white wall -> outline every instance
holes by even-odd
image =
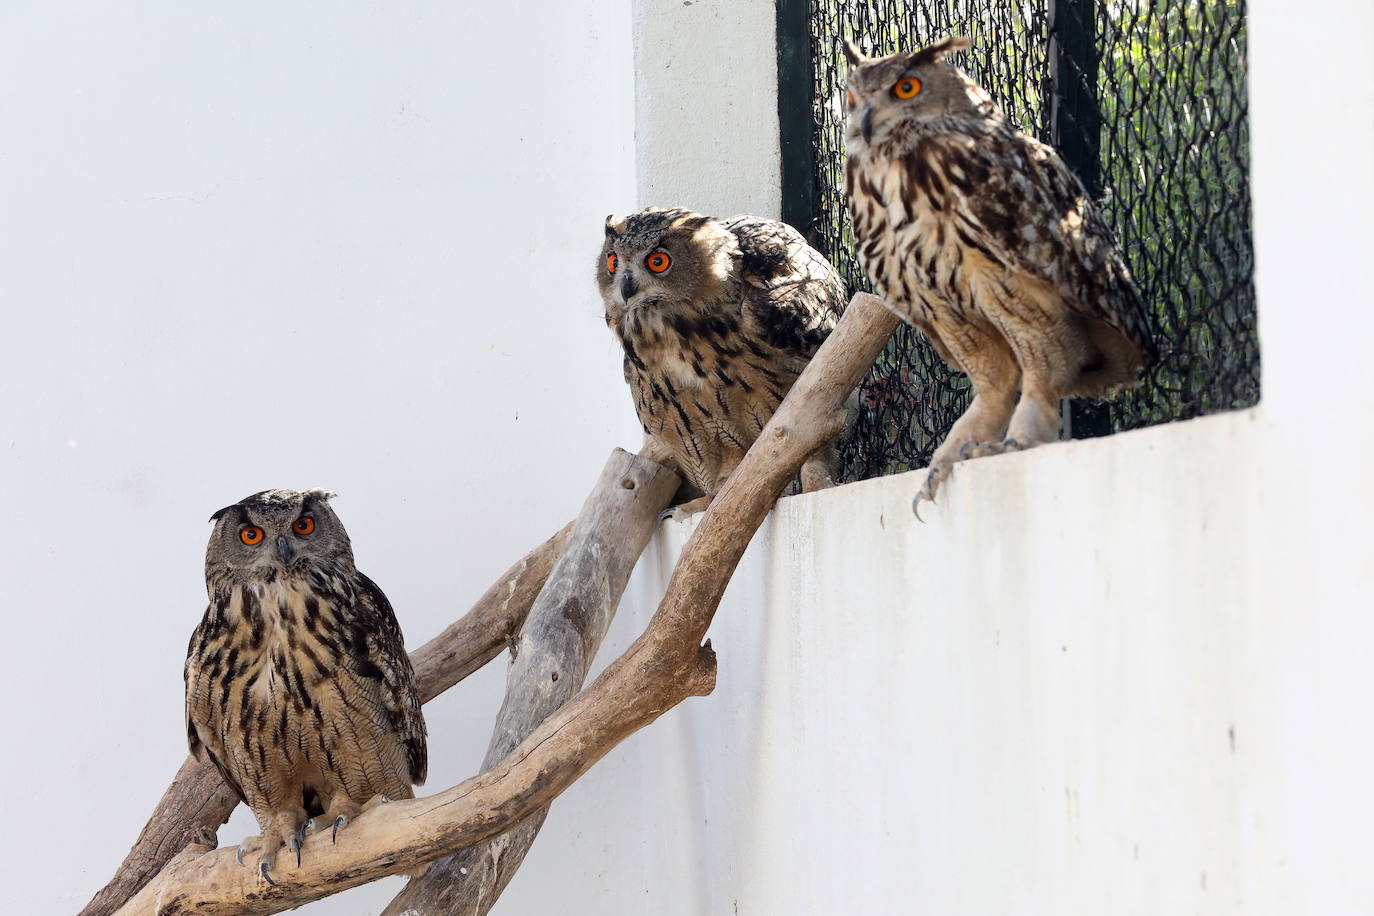
[[[766,142],[740,167],[720,168],[720,138],[773,131],[769,100],[709,108],[688,131],[657,99],[701,97],[735,76],[705,66],[682,78],[660,53],[663,94],[647,76],[646,51],[674,39],[690,62],[723,41],[749,49],[756,73],[772,32],[761,2],[636,0],[638,86],[630,100],[631,18],[621,5],[566,4],[525,20],[518,49],[485,8],[305,17],[265,6],[222,18],[161,8],[117,14],[54,7],[0,13],[1,181],[0,463],[11,523],[0,535],[11,651],[0,670],[5,734],[28,740],[5,756],[0,910],[70,913],[106,879],[181,757],[179,664],[202,601],[200,554],[208,511],[263,485],[332,485],[363,564],[390,592],[414,645],[458,612],[521,550],[574,512],[611,443],[636,441],[610,341],[597,320],[585,246],[567,244],[569,229],[641,203],[685,203],[710,212],[776,211]],[[720,685],[624,743],[563,796],[496,912],[716,913],[1343,913],[1367,910],[1374,883],[1366,863],[1374,766],[1373,541],[1366,535],[1374,387],[1363,348],[1374,332],[1369,222],[1374,182],[1374,9],[1356,0],[1327,0],[1297,16],[1278,0],[1252,0],[1249,55],[1264,402],[1255,410],[961,466],[924,527],[908,511],[919,473],[784,500],[746,554],[711,632],[720,660]],[[503,674],[496,664],[426,708],[435,734],[433,788],[470,774],[484,749]],[[601,657],[620,651],[646,621],[693,523],[666,523],[638,569]],[[233,373],[272,361],[256,329],[270,318],[290,341],[266,391]],[[1322,93],[1292,77],[1294,55],[1328,43],[1333,21],[1345,40],[1321,61]],[[309,912],[375,912],[391,888],[383,885],[314,905]],[[341,352],[382,364],[336,384],[317,369]],[[474,302],[506,302],[511,289],[544,292],[537,305],[476,318]],[[531,72],[510,76],[499,56],[533,49]],[[495,103],[520,110],[518,126],[478,121]],[[515,213],[492,217],[494,200],[525,194]],[[1315,144],[1300,123],[1335,129],[1334,142]],[[337,429],[356,412],[366,416],[364,437]],[[306,402],[333,422],[303,423]],[[307,340],[312,374],[294,371]],[[224,841],[250,831],[240,814]]]
[[[775,0],[633,0],[637,168],[640,206],[683,206],[717,217],[747,212],[777,218],[781,205],[775,14]]]
[[[1242,413],[1102,440],[1068,443],[959,469],[924,526],[909,510],[920,472],[782,500],[737,570],[710,635],[721,665],[715,694],[683,705],[609,757],[558,806],[527,867],[511,886],[569,880],[589,912],[689,916],[722,913],[1076,913],[1275,912],[1245,882],[1267,879],[1285,842],[1261,788],[1276,773],[1263,678],[1273,661],[1269,635],[1289,610],[1263,598],[1273,580],[1250,532],[1263,521],[1251,480],[1235,471],[1234,451],[1256,438],[1256,417]],[[642,569],[633,614],[642,625],[694,523],[666,525]],[[579,797],[594,793],[614,815],[598,818]],[[1251,843],[1268,846],[1265,857],[1251,857]]]
[[[591,274],[606,212],[636,205],[630,5],[622,0],[549,3],[528,17],[491,3],[184,4],[5,3],[0,9],[0,478],[7,523],[0,530],[6,654],[0,669],[0,783],[0,912],[73,913],[109,878],[185,753],[180,680],[187,638],[206,605],[201,568],[210,512],[261,488],[332,487],[362,568],[389,592],[412,647],[453,619],[514,559],[573,515],[613,446],[639,443],[614,341],[603,324]],[[503,684],[497,665],[429,706],[432,787],[446,787],[473,773],[484,751]],[[357,890],[308,912],[375,912],[389,895],[387,887]],[[242,810],[220,836],[228,844],[256,830]]]
[[[1297,14],[1277,0],[1251,0],[1248,51],[1264,400],[1257,409],[960,465],[924,526],[909,514],[922,471],[781,501],[736,572],[710,635],[721,665],[715,694],[690,700],[612,753],[559,801],[500,913],[531,913],[520,893],[559,882],[586,912],[679,914],[1134,913],[1367,913],[1374,895],[1367,826],[1374,821],[1374,603],[1374,541],[1371,537],[1374,377],[1367,365],[1374,313],[1374,8],[1361,0],[1326,0]],[[694,522],[666,524],[640,566],[612,636],[617,651],[647,619]],[[1344,37],[1337,52],[1322,56],[1320,93],[1293,75],[1294,56],[1326,42],[1333,22]],[[655,124],[639,124],[640,149],[653,148]],[[710,39],[686,31],[682,47]]]

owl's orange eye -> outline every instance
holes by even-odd
[[[264,539],[264,532],[260,527],[248,525],[240,529],[239,536],[244,545],[255,546],[261,543]]]
[[[855,107],[856,103],[856,99],[854,93],[850,89],[846,94],[847,102],[849,107],[851,108]]]
[[[915,77],[908,76],[901,79],[892,87],[892,92],[895,97],[902,100],[906,100],[914,97],[921,91],[922,87],[921,81]]]
[[[671,259],[667,253],[662,251],[657,251],[650,254],[645,260],[645,264],[652,273],[662,273],[670,267],[671,263]]]
[[[316,529],[315,520],[309,515],[299,517],[294,523],[292,528],[297,534],[303,536],[310,535]]]
[[[606,262],[607,272],[613,275],[617,271],[618,260],[617,256],[613,251],[607,255]]]

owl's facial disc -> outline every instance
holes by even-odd
[[[909,55],[896,55],[890,58],[869,63],[861,70],[852,75],[845,96],[847,115],[846,141],[851,147],[880,145],[903,123],[914,117],[919,117],[926,108],[921,76],[914,74]]]
[[[726,302],[733,293],[724,287],[738,278],[739,247],[733,234],[712,218],[681,208],[651,208],[633,215],[609,221],[597,268],[597,283],[603,299],[606,320],[622,334],[660,336],[669,326],[669,319],[684,308],[698,310]]]
[[[662,277],[670,272],[673,262],[672,255],[660,245],[654,245],[646,252],[627,245],[622,253],[612,249],[606,259],[609,284],[621,314],[640,308],[652,306],[664,300],[666,290],[659,282]]]
[[[292,575],[323,562],[350,564],[353,560],[347,536],[327,503],[332,494],[325,491],[272,490],[256,494],[215,513],[216,529],[207,552],[207,572],[227,575],[251,581],[270,581],[284,571]]]
[[[914,52],[894,54],[880,58],[865,58],[855,46],[845,46],[850,69],[844,100],[847,112],[846,143],[852,147],[878,146],[929,119],[975,110],[985,99],[969,96],[967,81],[946,58],[949,53],[969,48],[970,42],[962,37],[949,37]]]

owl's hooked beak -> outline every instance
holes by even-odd
[[[276,540],[276,552],[283,565],[289,565],[291,559],[293,555],[293,547],[286,537],[279,535]]]
[[[639,289],[630,273],[626,272],[620,279],[620,290],[623,301],[628,305],[629,301]]]
[[[862,113],[860,121],[860,132],[865,143],[871,142],[873,123],[873,110],[871,105],[866,105]]]

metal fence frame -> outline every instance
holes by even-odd
[[[1194,44],[1197,54],[1179,53],[1183,64],[1226,68],[1239,44],[1243,69],[1245,0],[1222,0],[1209,11],[1204,0],[1029,0],[1013,9],[997,0],[777,0],[777,28],[783,219],[798,229],[859,287],[867,281],[841,242],[844,216],[834,216],[835,111],[821,89],[840,34],[866,31],[891,35],[893,21],[924,15],[927,27],[918,44],[942,36],[984,2],[984,34],[999,37],[1007,17],[1017,17],[1031,49],[981,79],[993,94],[1016,98],[1007,113],[1030,133],[1053,144],[1103,206],[1131,264],[1133,252],[1148,270],[1137,271],[1148,300],[1156,287],[1163,357],[1139,389],[1102,401],[1065,402],[1065,435],[1082,438],[1254,404],[1259,398],[1258,348],[1253,291],[1253,258],[1249,234],[1248,131],[1243,75],[1208,82],[1227,105],[1182,117],[1172,107],[1181,90],[1153,95],[1156,65],[1148,62],[1127,73],[1128,87],[1102,55],[1155,30],[1161,43],[1175,37]],[[864,384],[860,426],[845,450],[846,477],[853,480],[921,466],[968,400],[967,379],[946,369],[915,330],[903,328]],[[1228,142],[1219,189],[1205,202],[1226,215],[1221,242],[1205,234],[1207,226],[1142,226],[1129,195],[1145,196],[1149,175],[1114,188],[1141,154],[1141,137],[1171,117],[1193,131],[1191,150],[1219,125]],[[1145,257],[1144,237],[1152,233],[1155,246],[1174,228],[1173,247],[1158,258]],[[1180,4],[1202,18],[1201,29],[1169,20]],[[1189,246],[1225,248],[1205,269]],[[1139,208],[1179,218],[1172,189],[1161,206]],[[1195,177],[1180,174],[1181,165],[1168,174],[1186,193]]]

